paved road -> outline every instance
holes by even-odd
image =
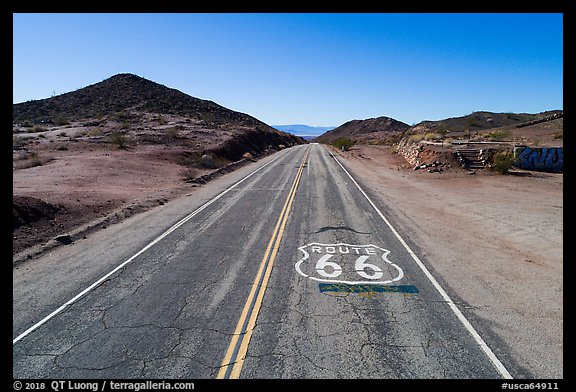
[[[315,144],[287,149],[191,193],[188,198],[170,203],[94,235],[91,239],[64,247],[14,270],[13,355],[14,378],[187,378],[499,378],[511,376],[498,357],[498,347],[489,347],[473,326],[393,226],[325,147]]]

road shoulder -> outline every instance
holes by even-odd
[[[511,369],[519,378],[563,378],[563,344],[563,174],[528,173],[524,176],[504,176],[485,173],[473,175],[457,170],[439,173],[416,171],[400,156],[394,154],[385,146],[356,146],[348,152],[335,151],[343,162],[374,197],[385,213],[403,230],[407,230],[411,241],[418,249],[430,269],[462,302],[461,306],[473,319],[481,331],[487,332],[496,345],[508,348],[497,354],[515,364]]]

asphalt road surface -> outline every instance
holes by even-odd
[[[496,338],[478,334],[478,323],[437,280],[402,236],[365,191],[324,146],[314,144],[290,148],[237,171],[191,193],[189,197],[171,202],[101,231],[84,241],[61,247],[13,270],[13,378],[136,378],[159,379],[247,378],[251,379],[304,378],[495,379],[512,377],[505,364],[500,361]]]

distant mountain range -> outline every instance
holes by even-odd
[[[296,135],[308,140],[314,139],[316,137],[325,133],[337,127],[333,126],[311,126],[300,124],[293,124],[291,125],[272,125],[272,127],[278,130]]]
[[[315,141],[322,143],[331,143],[339,138],[347,138],[359,143],[377,144],[388,143],[395,143],[406,137],[417,134],[421,135],[438,133],[442,134],[449,133],[453,137],[463,136],[491,129],[512,129],[519,128],[534,124],[556,120],[549,133],[554,133],[560,135],[562,128],[561,118],[563,114],[563,110],[553,110],[539,113],[496,113],[484,111],[479,111],[463,116],[433,121],[426,120],[412,126],[389,117],[381,117],[349,121],[318,136]]]

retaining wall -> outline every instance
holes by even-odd
[[[549,147],[535,148],[524,146],[514,146],[515,165],[516,167],[528,170],[551,172],[563,172],[563,147]]]

